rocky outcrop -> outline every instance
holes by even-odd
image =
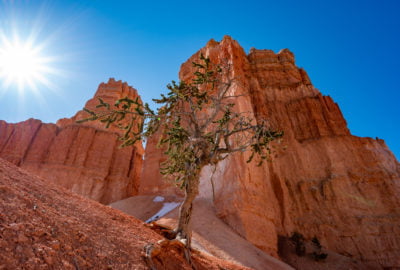
[[[26,121],[14,124],[9,124],[0,120],[0,157],[35,174],[84,196],[106,204],[137,194],[140,174],[142,167],[143,148],[140,142],[131,147],[119,149],[118,130],[114,126],[107,130],[97,122],[87,122],[83,124],[76,124],[76,120],[87,117],[86,112],[80,111],[73,118],[59,120],[56,124],[45,124],[38,120],[30,119]],[[112,103],[117,99],[127,96],[131,98],[138,97],[136,90],[121,82],[111,79],[107,84],[101,83],[93,99],[87,102],[86,107],[94,109],[98,102],[96,98],[100,97],[105,101]]]
[[[83,269],[151,269],[143,257],[144,247],[152,243],[156,248],[160,246],[159,242],[165,238],[151,230],[140,221],[121,212],[84,198],[31,174],[7,162],[0,158],[0,269],[64,269],[68,270]],[[164,244],[162,248],[153,253],[153,269],[162,269],[169,270],[182,269],[189,270],[194,268],[185,260],[182,247],[175,245]],[[195,250],[192,254],[192,262],[198,270],[217,270],[221,269],[242,270],[250,269],[208,255]]]
[[[140,180],[139,194],[143,195],[154,194],[175,194],[179,192],[175,187],[172,181],[167,180],[160,172],[162,165],[166,158],[163,154],[163,149],[160,149],[158,145],[159,138],[160,134],[157,134],[149,138],[148,138],[145,151],[145,158],[143,162],[143,167]]]
[[[235,109],[242,111],[251,112],[256,119],[267,119],[273,127],[285,132],[283,143],[275,145],[277,154],[272,161],[258,168],[255,164],[246,164],[248,153],[236,154],[220,163],[213,175],[210,167],[203,170],[201,182],[201,196],[210,200],[215,195],[214,202],[218,215],[238,233],[268,253],[278,256],[278,235],[287,237],[296,232],[303,234],[307,240],[316,236],[325,248],[354,259],[374,268],[387,267],[400,267],[400,194],[400,165],[382,140],[352,136],[349,131],[345,120],[338,106],[330,97],[324,96],[313,86],[305,71],[295,65],[293,53],[286,49],[279,52],[252,49],[247,56],[237,42],[226,36],[221,42],[211,41],[182,65],[179,77],[183,80],[190,80],[193,73],[192,61],[198,61],[201,52],[214,62],[223,64],[228,63],[231,67],[230,75],[236,82],[232,87],[232,93],[242,96],[237,99]],[[154,177],[144,183],[148,192],[162,185],[162,178]],[[156,148],[148,146],[146,156],[158,156]],[[144,167],[144,173],[154,166],[150,164]],[[159,162],[154,158],[144,164]]]
[[[87,101],[84,107],[90,110],[98,112],[106,112],[106,109],[102,108],[97,108],[100,99],[109,104],[113,106],[116,100],[127,97],[133,100],[139,99],[138,100],[141,104],[141,99],[137,92],[137,90],[130,86],[125,82],[120,81],[122,80],[116,81],[111,77],[107,83],[101,83],[98,88],[93,98]],[[79,110],[73,117],[69,118],[64,118],[57,121],[58,126],[62,127],[74,124],[78,121],[89,117],[90,115],[83,110]],[[86,126],[94,127],[101,130],[104,130],[104,123],[97,121],[90,121],[80,124]],[[115,125],[111,125],[106,131],[113,131],[120,134],[121,130]]]

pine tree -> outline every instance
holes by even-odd
[[[153,101],[162,106],[155,112],[147,104],[142,104],[138,99],[134,100],[127,98],[118,99],[113,106],[100,99],[97,108],[103,108],[102,114],[85,108],[84,110],[89,114],[88,118],[80,121],[99,121],[104,122],[105,126],[117,125],[124,131],[121,137],[123,147],[132,145],[153,135],[157,132],[161,134],[159,145],[164,148],[167,159],[162,165],[161,173],[168,177],[172,177],[177,185],[184,190],[185,197],[180,207],[178,226],[173,233],[174,237],[183,243],[189,251],[191,243],[191,231],[190,227],[193,206],[193,202],[199,192],[200,171],[206,166],[211,165],[215,166],[231,154],[237,152],[251,151],[251,155],[247,162],[251,162],[256,156],[259,164],[270,157],[271,151],[270,143],[282,137],[284,133],[272,129],[268,126],[266,121],[253,119],[251,112],[238,112],[234,110],[235,102],[240,96],[230,94],[234,80],[230,78],[230,69],[228,65],[223,67],[211,63],[210,59],[200,55],[200,63],[192,63],[196,70],[193,75],[193,79],[190,83],[182,81],[178,83],[173,81],[167,87],[170,92]]]

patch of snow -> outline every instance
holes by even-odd
[[[160,218],[168,213],[174,209],[182,203],[176,202],[167,202],[163,204],[163,206],[157,213],[147,220],[146,219],[146,223],[149,223],[154,221]]]
[[[164,197],[160,196],[156,196],[153,200],[153,202],[163,202],[164,201]]]

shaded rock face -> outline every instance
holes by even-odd
[[[143,163],[143,169],[141,175],[139,190],[139,194],[143,195],[158,194],[178,194],[179,192],[175,187],[172,182],[167,180],[160,172],[161,165],[166,159],[165,155],[163,154],[164,150],[159,148],[158,144],[160,136],[159,134],[155,134],[155,135],[149,138],[146,145],[145,152],[145,157]]]
[[[190,80],[193,72],[192,61],[199,61],[200,51],[215,63],[227,63],[231,65],[231,77],[237,81],[232,87],[232,93],[242,96],[237,99],[236,110],[252,112],[256,119],[267,119],[273,127],[286,132],[282,144],[278,144],[274,160],[260,167],[245,163],[250,153],[236,154],[220,163],[212,175],[212,168],[206,168],[202,173],[200,196],[212,200],[214,194],[217,213],[238,233],[268,253],[277,256],[278,248],[278,235],[289,236],[294,232],[300,232],[307,239],[317,237],[325,248],[360,261],[372,267],[400,267],[400,165],[382,140],[352,136],[349,131],[345,120],[337,104],[328,96],[324,96],[315,88],[304,70],[295,66],[293,53],[285,49],[276,54],[272,51],[252,49],[247,56],[238,43],[227,36],[221,42],[211,41],[182,65],[179,77],[183,80]],[[157,187],[162,187],[162,179],[154,176],[150,179],[143,179],[147,191],[159,191]],[[147,146],[146,156],[161,156],[153,146]],[[147,173],[158,161],[154,157],[144,169],[143,174]]]
[[[55,124],[45,124],[38,120],[30,119],[26,121],[14,124],[9,124],[0,120],[0,157],[35,174],[86,197],[106,204],[137,194],[140,174],[142,166],[143,146],[139,143],[131,147],[120,149],[118,137],[116,128],[104,129],[99,123],[89,122],[82,124],[75,124],[76,120],[88,117],[84,112],[80,111],[73,118],[60,120]],[[106,84],[101,83],[94,98],[88,101],[86,106],[93,109],[97,103],[97,97],[102,97],[105,101],[113,103],[116,99],[124,97],[137,98],[137,92],[126,84],[112,79]]]

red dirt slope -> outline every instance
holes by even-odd
[[[0,161],[0,269],[148,269],[143,257],[143,247],[149,243],[154,243],[163,238],[144,226],[141,221],[110,208],[76,195],[68,191],[45,182],[41,179],[32,175],[1,159]],[[165,250],[154,259],[157,269],[191,269],[176,249]],[[195,252],[194,261],[199,269],[247,269],[242,267]]]

